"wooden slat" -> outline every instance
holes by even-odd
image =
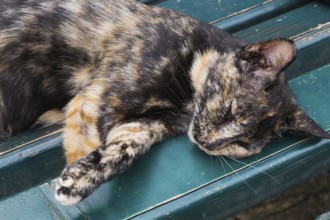
[[[58,133],[39,140],[32,143],[28,143],[23,147],[11,152],[5,154],[0,157],[0,198],[4,198],[4,197],[35,186],[41,183],[49,180],[59,175],[65,163],[65,159],[63,154],[61,134]]]
[[[167,0],[155,5],[156,6],[175,9],[176,10],[181,11],[198,19],[207,22],[211,22],[223,17],[228,16],[234,13],[236,13],[242,10],[248,10],[260,5],[269,4],[273,0],[251,0],[247,1],[235,0],[205,0],[201,1],[181,0]]]
[[[302,6],[310,2],[311,1],[305,0],[274,0],[262,4],[256,5],[248,9],[244,9],[235,13],[233,13],[223,17],[218,17],[220,19],[210,22],[219,28],[227,31],[233,33],[259,23],[266,20],[274,17]]]
[[[301,6],[310,2],[307,0],[255,0],[251,1],[225,0],[209,0],[205,1],[177,0],[141,0],[141,2],[156,6],[174,9],[185,13],[203,21],[212,23],[216,23],[219,28],[232,32],[237,31],[245,27],[250,26],[259,22],[273,17]]]
[[[0,140],[0,157],[11,152],[32,144],[38,141],[57,134],[61,132],[61,126],[48,126],[50,127],[39,128],[37,129],[35,128],[15,135],[8,140]]]
[[[259,41],[266,40],[270,38],[283,37],[289,38],[294,37],[309,30],[310,29],[318,27],[320,24],[324,24],[330,22],[330,10],[329,5],[322,3],[318,2],[314,2],[297,9],[268,20],[264,22],[240,31],[239,31],[234,34],[246,40],[255,41]]]

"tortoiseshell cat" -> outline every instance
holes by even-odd
[[[232,157],[243,157],[257,154],[271,138],[282,132],[293,130],[316,137],[330,138],[297,104],[288,87],[283,70],[295,58],[295,44],[289,39],[275,39],[264,42],[249,44],[208,24],[197,21],[181,13],[166,9],[154,8],[129,0],[1,0],[0,8],[0,138],[7,138],[13,133],[26,129],[35,123],[53,123],[65,120],[63,142],[68,164],[58,180],[56,198],[64,205],[75,204],[88,196],[100,185],[127,169],[135,158],[146,152],[153,143],[188,131],[190,138],[205,152],[212,155],[228,155]]]

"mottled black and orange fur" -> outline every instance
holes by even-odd
[[[127,169],[134,159],[147,151],[153,143],[188,131],[191,140],[207,153],[213,155],[228,155],[234,157],[242,157],[257,154],[271,138],[287,130],[294,130],[317,137],[330,138],[327,134],[299,108],[286,83],[283,70],[295,58],[295,46],[291,40],[277,39],[250,45],[244,41],[205,23],[196,20],[176,11],[151,7],[129,0],[1,0],[0,5],[0,138],[6,138],[37,123],[64,123],[63,142],[68,163],[58,180],[56,198],[65,205],[74,204],[84,199],[101,184]]]

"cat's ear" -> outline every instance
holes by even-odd
[[[286,129],[289,133],[296,134],[308,137],[312,137],[330,139],[330,135],[326,132],[312,119],[299,107],[297,106],[293,112],[286,116],[285,124],[286,128]]]
[[[247,65],[250,67],[249,71],[253,73],[257,78],[261,79],[267,83],[273,82],[277,78],[278,74],[284,70],[294,59],[296,54],[296,48],[295,44],[292,40],[286,39],[275,39],[248,45],[240,54],[239,57],[243,60],[247,61]]]

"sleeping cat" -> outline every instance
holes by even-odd
[[[100,185],[126,170],[136,158],[148,151],[151,145],[166,138],[188,132],[190,139],[209,155],[226,155],[237,158],[253,155],[259,152],[270,139],[286,131],[295,131],[301,134],[322,138],[330,138],[297,104],[287,85],[283,71],[295,57],[295,46],[293,41],[286,39],[277,39],[251,44],[207,24],[176,11],[147,6],[131,0],[2,0],[0,4],[0,138],[7,138],[13,133],[26,129],[36,123],[48,124],[64,122],[63,143],[68,164],[59,178],[55,197],[64,205],[75,204],[88,196]]]

